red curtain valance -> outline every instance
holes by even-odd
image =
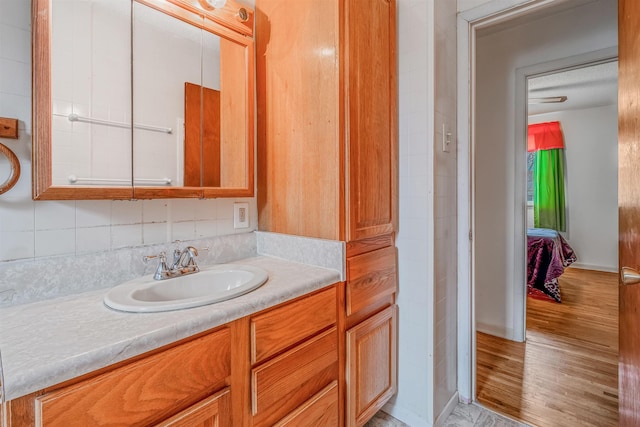
[[[533,124],[528,126],[528,152],[532,152],[540,150],[559,149],[564,149],[564,138],[560,126],[560,122],[547,122],[545,123]]]

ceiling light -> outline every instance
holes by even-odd
[[[529,98],[528,101],[529,104],[535,104],[556,103],[562,103],[568,100],[567,96],[555,96],[553,97]]]

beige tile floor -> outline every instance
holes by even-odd
[[[451,414],[444,422],[443,427],[522,427],[527,425],[509,419],[477,405],[470,405],[459,403]],[[364,427],[411,427],[406,424],[381,411],[380,410]]]

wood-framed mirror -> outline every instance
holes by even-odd
[[[33,86],[34,90],[33,199],[40,200],[249,197],[254,195],[254,62],[253,11],[232,0],[214,2],[220,7],[214,8],[205,0],[33,0]]]

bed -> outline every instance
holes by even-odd
[[[536,228],[529,228],[527,232],[527,252],[528,256],[527,275],[527,290],[528,296],[541,299],[553,300],[560,303],[561,299],[558,279],[567,267],[577,260],[574,250],[556,230]]]

